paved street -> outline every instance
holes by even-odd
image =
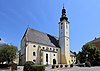
[[[46,67],[46,71],[100,71],[100,66],[92,67],[77,67],[69,68],[71,67],[65,68],[59,68],[51,69],[51,65],[50,67]],[[5,69],[7,70],[1,70],[0,68],[0,71],[11,71],[9,70]],[[19,69],[17,70],[13,70],[16,71],[23,71]]]
[[[46,68],[46,71],[100,71],[100,66],[98,67],[78,67],[68,68],[70,67],[66,68],[61,68],[51,69],[50,67]]]

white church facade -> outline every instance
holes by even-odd
[[[75,63],[75,58],[74,53],[73,55],[70,51],[70,38],[69,25],[70,25],[68,21],[68,19],[66,15],[66,10],[64,8],[63,6],[62,13],[59,24],[59,37],[56,37],[46,33],[41,32],[37,30],[33,29],[29,27],[27,28],[25,33],[21,41],[21,44],[20,49],[21,47],[19,60],[20,65],[22,65],[27,61],[32,61],[37,64],[45,64],[43,65],[50,64],[70,64]]]

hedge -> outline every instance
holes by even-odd
[[[45,71],[45,65],[31,65],[29,67],[28,65],[28,69],[27,67],[26,69],[24,65],[24,71]]]
[[[27,61],[24,65],[24,71],[32,71],[30,70],[32,65],[33,65],[35,64],[31,61]]]
[[[32,70],[30,71],[45,71],[45,66],[43,65],[33,65],[31,66]]]
[[[10,66],[11,65],[5,64],[0,64],[0,68],[6,68]]]

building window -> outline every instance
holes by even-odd
[[[36,47],[34,44],[33,47]]]
[[[34,58],[33,62],[37,61],[35,60]]]
[[[54,55],[55,57],[55,54]]]
[[[48,62],[48,54],[46,54],[46,62]]]
[[[36,56],[35,52],[33,52],[33,56]]]
[[[45,47],[42,48],[45,49]]]
[[[61,23],[61,30],[62,28],[62,24],[64,23]]]
[[[58,51],[58,49],[55,50]]]
[[[35,65],[36,60],[34,58],[33,62]]]

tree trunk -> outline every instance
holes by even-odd
[[[8,65],[10,63],[9,59],[8,61]]]

